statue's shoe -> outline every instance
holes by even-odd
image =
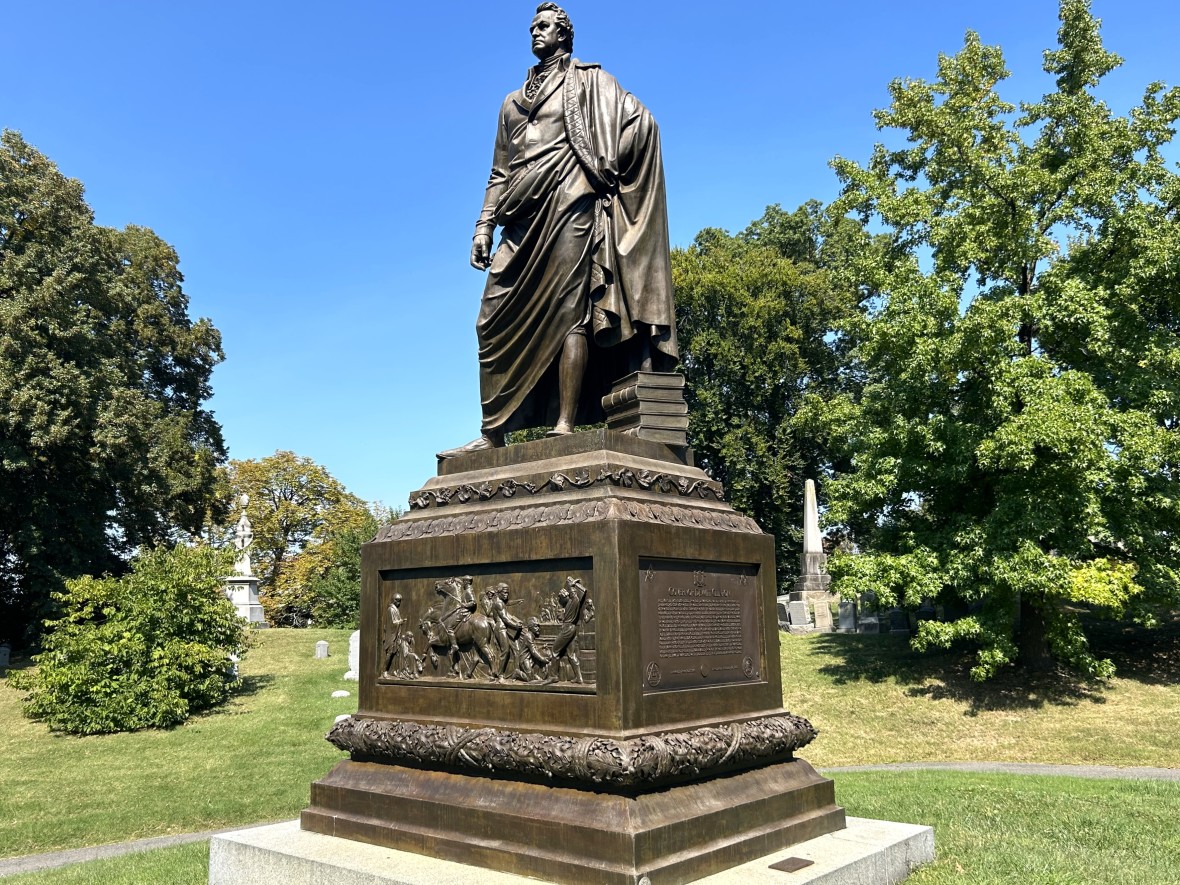
[[[547,432],[546,437],[557,437],[572,434],[574,431],[572,425],[567,423],[559,422],[553,429]]]
[[[499,447],[503,443],[498,443],[487,435],[481,435],[481,436],[464,445],[437,453],[436,456],[439,460],[445,460],[453,458],[469,453]]]

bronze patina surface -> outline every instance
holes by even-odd
[[[764,617],[756,570],[748,566],[702,561],[666,560],[642,558],[637,565],[640,571],[641,643],[646,691],[665,691],[726,683],[740,683],[760,678],[761,632]]]
[[[483,419],[480,438],[439,455],[439,473],[410,496],[410,510],[363,547],[358,713],[334,726],[328,739],[351,755],[313,786],[303,828],[555,882],[666,885],[688,882],[845,826],[831,783],[793,754],[816,736],[809,722],[782,709],[773,539],[726,502],[724,489],[695,465],[685,437],[688,421],[676,349],[662,164],[658,132],[650,113],[599,66],[572,58],[573,25],[559,6],[542,2],[529,29],[538,64],[503,104],[485,203],[472,244],[471,264],[489,272],[477,323]],[[505,430],[553,425],[548,439],[504,447]],[[571,426],[604,419],[609,429],[573,434]]]
[[[570,885],[638,885],[645,878],[653,885],[683,884],[844,827],[844,812],[833,804],[832,782],[819,776],[804,760],[793,760],[666,788],[626,793],[599,792],[560,785],[357,761],[343,762],[313,787],[312,805],[301,817],[305,829]]]
[[[673,303],[666,199],[659,130],[650,112],[599,65],[573,58],[574,29],[568,15],[554,3],[541,3],[530,26],[531,49],[538,60],[521,87],[505,96],[498,119],[491,171],[471,247],[470,265],[488,273],[477,321],[482,411],[481,436],[468,444],[439,454],[443,459],[474,450],[503,446],[505,431],[547,425],[556,434],[569,434],[575,425],[603,421],[602,399],[620,377],[639,370],[669,372],[678,360]],[[493,236],[498,228],[502,235],[493,250]]]
[[[685,882],[844,825],[830,783],[793,755],[816,735],[809,722],[782,710],[772,538],[725,503],[723,490],[692,464],[691,453],[606,429],[473,453],[440,463],[440,474],[423,489],[470,489],[410,510],[363,549],[360,701],[357,716],[336,725],[329,739],[352,756],[314,786],[304,828],[563,882]],[[537,492],[478,494],[523,477]],[[621,480],[559,482],[540,492],[541,477],[596,477],[604,473]]]

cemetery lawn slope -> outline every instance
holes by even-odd
[[[781,636],[785,708],[811,720],[821,735],[800,754],[817,767],[912,761],[1000,761],[1180,768],[1180,623],[1179,619],[1156,631],[1110,626],[1093,628],[1096,653],[1111,658],[1119,669],[1115,678],[1105,682],[1086,682],[1063,672],[1031,677],[1023,671],[1010,670],[988,683],[974,683],[967,674],[974,660],[970,652],[920,656],[910,651],[906,639],[887,636],[824,634]]]
[[[1152,781],[1090,780],[1068,777],[909,771],[841,773],[835,776],[837,799],[852,815],[931,825],[935,831],[936,860],[907,879],[905,885],[1010,885],[1014,883],[1068,883],[1072,885],[1175,885],[1179,883],[1180,831],[1174,824],[1180,812],[1180,783]]]
[[[1012,883],[1069,883],[1073,885],[1161,885],[1180,882],[1174,859],[1180,855],[1180,831],[1172,825],[1180,812],[1180,783],[1144,781],[1100,781],[1061,777],[911,771],[842,773],[835,776],[838,799],[852,815],[933,825],[936,833],[936,860],[907,879],[907,885],[1005,885]],[[138,885],[142,883],[205,883],[208,875],[208,841],[5,879],[13,885]]]
[[[257,643],[242,660],[243,688],[224,706],[173,729],[84,737],[51,734],[44,724],[28,720],[20,712],[20,694],[0,679],[0,721],[5,723],[0,739],[0,856],[14,856],[163,835],[294,818],[307,803],[310,782],[324,775],[343,755],[323,739],[337,715],[356,712],[356,683],[342,681],[347,667],[348,630],[268,630],[256,632]],[[332,657],[314,660],[315,642],[322,639],[329,641]],[[331,698],[337,688],[351,692],[347,698]]]
[[[171,730],[80,738],[55,735],[19,714],[20,694],[0,681],[0,856],[14,856],[183,832],[192,832],[294,818],[308,800],[309,784],[344,756],[322,739],[336,716],[356,710],[356,683],[344,683],[348,630],[263,630],[241,666],[247,684],[226,707]],[[968,679],[969,655],[916,658],[901,641],[886,637],[823,635],[783,637],[785,706],[815,722],[821,737],[801,754],[818,767],[898,761],[1015,761],[1180,767],[1180,737],[1173,728],[1180,715],[1180,630],[1175,625],[1151,634],[1113,630],[1102,653],[1115,658],[1121,675],[1108,683],[1089,685],[1061,678],[1026,684],[1017,678],[979,686]],[[854,814],[935,823],[941,785],[991,782],[988,777],[940,771],[838,774],[838,798]],[[858,783],[912,784],[910,806],[887,793],[879,808],[855,792]],[[1174,809],[1175,784],[1146,787],[1120,780],[1092,789],[1143,793]],[[328,639],[334,655],[325,661],[312,657],[316,640]],[[889,811],[889,803],[916,809],[911,816]],[[349,698],[332,699],[335,689],[351,691]],[[1053,780],[1041,790],[1051,797]]]

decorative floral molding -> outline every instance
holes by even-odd
[[[585,488],[595,485],[607,484],[627,488],[635,487],[660,493],[724,501],[724,494],[721,484],[708,480],[694,480],[668,473],[654,473],[648,470],[634,471],[628,467],[614,471],[602,470],[594,479],[586,469],[575,471],[573,476],[559,472],[539,483],[509,478],[496,483],[486,482],[479,485],[462,484],[458,486],[419,490],[411,494],[409,501],[411,510],[446,506],[454,502],[466,504],[472,501],[484,501],[499,497],[512,498],[520,494],[534,495],[561,491],[567,488]]]
[[[716,511],[683,506],[614,499],[594,499],[587,501],[427,518],[403,518],[383,527],[376,536],[375,541],[400,540],[465,534],[496,530],[500,531],[567,523],[581,523],[596,520],[619,519],[708,528],[745,533],[762,534],[755,521],[733,510]]]
[[[725,769],[745,767],[791,758],[794,752],[812,741],[818,733],[807,719],[787,713],[775,716],[682,732],[669,732],[628,740],[551,735],[484,728],[473,729],[394,720],[349,718],[339,721],[327,735],[327,740],[340,749],[362,757],[397,763],[430,764],[623,787],[647,786],[671,779],[707,775]]]

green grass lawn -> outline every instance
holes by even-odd
[[[355,683],[343,683],[348,631],[268,630],[243,662],[244,690],[225,708],[168,731],[77,738],[55,735],[19,714],[19,693],[0,680],[0,856],[11,856],[160,835],[294,818],[307,801],[309,785],[343,756],[322,739],[337,715],[356,710]],[[815,722],[822,735],[801,754],[818,767],[892,761],[1027,761],[1180,767],[1180,627],[1156,633],[1116,630],[1100,633],[1098,648],[1120,665],[1120,677],[1100,686],[1060,678],[1026,681],[1015,678],[980,687],[968,680],[969,659],[951,653],[923,662],[890,637],[823,635],[782,638],[785,706]],[[836,775],[838,801],[853,815],[933,824],[939,860],[910,880],[917,885],[955,883],[1180,883],[1180,784],[946,772],[847,772]],[[207,875],[207,842],[6,879],[18,883],[205,882]],[[317,639],[331,642],[332,658],[314,660]],[[339,687],[353,692],[347,699],[329,697]]]
[[[175,847],[133,854],[4,878],[5,885],[146,885],[153,882],[162,885],[208,885],[209,842],[205,840]]]
[[[242,661],[243,689],[227,706],[173,729],[87,737],[50,734],[45,725],[25,719],[19,712],[20,693],[0,683],[0,856],[12,856],[295,817],[308,800],[310,782],[324,775],[344,755],[322,739],[338,714],[356,712],[356,683],[344,681],[349,630],[259,630],[256,645]],[[315,642],[329,640],[332,657],[314,660]],[[349,697],[336,699],[330,695],[335,689],[349,690]]]
[[[850,814],[933,825],[936,833],[937,860],[914,874],[906,885],[1112,885],[1173,885],[1180,882],[1180,827],[1180,784],[1137,781],[1096,781],[1073,778],[909,771],[844,773],[836,775],[837,795]],[[201,885],[208,877],[208,842],[197,843],[4,879],[13,885],[135,885],[146,883]]]
[[[1180,880],[1180,785],[1174,782],[1096,780],[1061,777],[905,771],[844,773],[835,775],[837,799],[852,815],[931,825],[935,831],[936,861],[907,879],[907,885],[942,885],[949,882],[979,885],[1177,885]]]
[[[784,706],[812,721],[821,736],[800,754],[818,767],[906,761],[993,761],[1180,767],[1180,620],[1158,631],[1096,627],[1094,649],[1118,665],[1118,677],[1106,683],[1091,684],[1060,674],[1031,678],[1017,670],[982,686],[971,681],[968,674],[972,661],[968,654],[913,655],[905,639],[883,636],[828,634],[781,636]]]

